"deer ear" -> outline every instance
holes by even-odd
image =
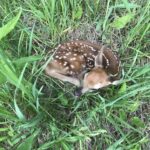
[[[113,51],[109,49],[106,49],[103,54],[104,54],[103,57],[104,55],[103,62],[103,66],[107,71],[114,79],[112,80],[116,80],[118,76],[119,75],[121,70],[120,66],[120,62],[117,52]]]
[[[95,58],[95,66],[101,67],[102,69],[103,65],[103,49],[102,52],[101,50]]]

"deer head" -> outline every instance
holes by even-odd
[[[101,50],[95,58],[95,67],[89,71],[90,72],[85,73],[82,84],[82,88],[79,88],[76,93],[79,96],[84,93],[93,91],[94,90],[100,89],[112,84],[113,85],[115,85],[119,83],[120,69],[120,62],[117,56],[117,54],[109,49],[104,49],[102,48]]]

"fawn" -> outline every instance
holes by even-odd
[[[112,84],[116,84],[119,79],[120,73],[120,62],[116,52],[115,52],[103,45],[100,45],[89,42],[90,41],[74,40],[76,41],[67,42],[57,46],[54,50],[55,52],[53,58],[48,64],[45,69],[46,74],[52,77],[56,78],[60,80],[69,82],[81,88],[80,89],[81,94],[82,94],[88,91],[93,91],[91,90],[102,88]]]

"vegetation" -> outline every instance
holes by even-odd
[[[150,0],[129,0],[82,0],[25,0],[21,1],[17,0],[1,0],[0,3],[0,96],[0,150],[9,149],[19,150],[21,149],[28,150],[32,149],[43,150],[60,150],[69,150],[73,149],[78,150],[138,150],[142,149],[146,150],[150,149],[149,133],[150,127],[150,26]],[[73,92],[75,88],[71,85],[46,76],[43,71],[45,64],[52,57],[47,53],[58,44],[76,38],[93,41],[97,43],[102,42],[119,52],[122,63],[122,81],[120,85],[116,86],[112,86],[96,91],[92,93],[88,93],[79,98],[74,97]]]

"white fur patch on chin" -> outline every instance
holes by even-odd
[[[114,81],[110,84],[114,85],[118,85],[121,81],[122,80],[117,80],[115,81]]]
[[[95,87],[92,88],[96,89],[99,89],[107,86],[111,84],[111,82],[109,82],[105,84],[99,83],[93,86]]]
[[[102,87],[102,84],[99,83],[95,85],[94,86],[93,88],[95,89],[98,89]]]
[[[86,92],[90,90],[87,88],[83,88],[82,90],[82,94],[86,93]]]

